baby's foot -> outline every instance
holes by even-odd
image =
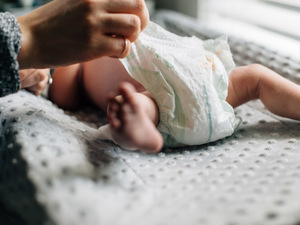
[[[119,87],[120,95],[114,98],[110,99],[108,107],[108,119],[112,129],[113,140],[121,146],[127,149],[138,149],[142,151],[154,153],[159,151],[163,146],[163,139],[149,115],[150,110],[158,115],[158,110],[156,105],[150,97],[136,91],[133,85],[127,82],[123,82]]]

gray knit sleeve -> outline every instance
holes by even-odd
[[[21,47],[21,33],[19,25],[15,16],[11,14],[6,12],[7,13],[0,13],[0,97],[9,94],[16,92],[20,89],[20,79],[18,69],[19,71],[19,65],[17,60],[17,56]]]

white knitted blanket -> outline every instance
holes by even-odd
[[[71,114],[63,111],[42,97],[37,97],[24,91],[0,99],[0,200],[11,214],[0,220],[0,224],[9,224],[8,217],[13,223],[25,225],[128,225],[136,224],[143,225],[186,225],[255,225],[294,225],[300,222],[300,150],[300,122],[280,118],[267,112],[259,101],[254,101],[235,109],[236,114],[244,120],[238,130],[230,137],[210,144],[176,149],[166,149],[160,153],[152,155],[124,150],[109,142],[104,142],[97,139],[97,128],[106,122],[104,114],[96,109],[85,109]],[[255,62],[262,63],[296,82],[300,71],[299,62],[252,43],[230,37],[229,40],[236,63],[240,65]],[[179,34],[196,35],[203,39],[219,35],[190,19],[171,12],[162,12],[154,18],[168,29]]]

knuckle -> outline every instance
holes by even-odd
[[[93,21],[94,21],[89,15],[88,18],[87,16],[83,22],[82,20],[83,25],[80,31],[80,33],[77,33],[77,39],[80,40],[81,44],[82,43],[90,44],[93,39],[94,31],[94,26]]]
[[[89,42],[92,38],[94,33],[95,33],[95,27],[97,27],[97,22],[99,21],[97,17],[98,15],[95,13],[93,13],[95,9],[93,2],[95,1],[91,0],[84,0],[84,5],[80,13],[81,15],[81,20],[79,24],[78,25],[79,28],[77,33],[76,34],[78,39],[82,40],[80,41],[85,41]]]
[[[81,10],[87,13],[91,12],[93,9],[94,4],[94,0],[81,0],[82,6],[81,5]]]
[[[85,28],[86,31],[91,31],[95,25],[95,20],[96,22],[95,16],[92,14],[88,14],[90,15],[86,15],[84,18],[83,23],[84,26],[83,29]]]
[[[36,86],[36,87],[38,90],[42,90],[46,87],[44,83],[38,83]]]
[[[135,1],[135,5],[134,3],[136,10],[138,10],[139,11],[144,9],[145,6],[144,3],[145,5],[144,0],[133,0]]]
[[[106,28],[108,28],[114,26],[115,26],[115,21],[113,17],[107,16],[108,17],[103,17],[102,22],[102,24],[101,25]]]
[[[140,30],[141,22],[139,17],[135,15],[132,15],[129,22],[129,25],[132,30],[137,32],[138,31]]]
[[[48,82],[49,77],[50,76],[44,73],[42,77],[41,82],[46,83],[44,82]]]
[[[262,69],[263,67],[261,64],[255,63],[253,64],[248,65],[248,69],[252,72],[253,71],[258,71]]]
[[[47,74],[40,70],[38,70],[35,74],[35,82],[38,83],[46,79],[47,79]]]
[[[41,78],[41,74],[42,73],[38,72],[34,74],[34,82],[37,83],[41,81],[42,77]]]

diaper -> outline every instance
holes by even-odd
[[[198,145],[218,140],[232,134],[240,122],[240,119],[235,116],[233,109],[226,101],[228,82],[228,78],[232,70],[235,66],[226,37],[220,37],[214,40],[209,40],[203,41],[195,37],[181,37],[169,32],[152,22],[148,26],[140,35],[137,41],[132,44],[132,48],[130,54],[125,58],[120,60],[130,75],[147,89],[155,100],[158,105],[160,114],[160,121],[157,127],[164,139],[165,147],[173,147],[181,144],[186,145]]]

